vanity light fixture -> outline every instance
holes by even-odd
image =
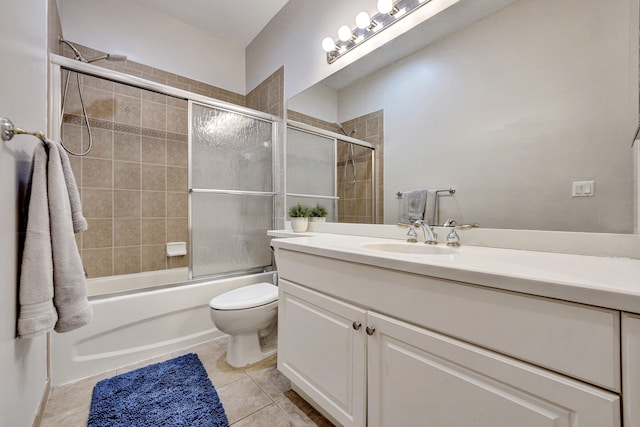
[[[327,61],[330,65],[340,57],[376,34],[398,21],[405,16],[431,1],[432,0],[377,0],[377,11],[379,12],[372,16],[368,12],[364,11],[358,13],[355,19],[356,26],[353,29],[346,25],[341,26],[338,30],[338,39],[336,40],[330,37],[326,37],[322,42],[322,47],[327,56]]]

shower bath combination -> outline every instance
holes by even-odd
[[[91,151],[93,144],[93,137],[84,101],[81,82],[80,81],[80,74],[76,72],[76,78],[78,87],[80,102],[84,119],[86,124],[89,137],[89,144],[86,150],[81,153],[75,153],[71,151],[64,145],[63,141],[60,142],[62,146],[69,154],[80,157],[85,156]],[[59,36],[59,42],[65,44],[73,51],[76,60],[86,63],[90,63],[104,59],[111,61],[117,61],[121,62],[126,60],[128,56],[108,53],[91,58],[85,58],[77,48],[70,42]],[[62,118],[64,114],[64,107],[67,94],[70,76],[72,71],[68,70],[65,82],[61,105],[61,115],[60,120],[61,126],[63,122]]]
[[[357,173],[356,168],[354,151],[353,144],[349,143],[348,146],[345,160],[344,173],[344,183],[351,185],[355,185],[356,181],[356,175]],[[341,123],[335,121],[335,123],[344,135],[350,137],[355,133],[355,129],[354,129],[347,133]],[[352,174],[352,179],[348,180],[347,177],[347,164],[351,163],[353,175]]]

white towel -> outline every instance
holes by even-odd
[[[20,284],[20,316],[18,322],[18,336],[29,337],[50,331],[53,326],[57,332],[67,332],[85,325],[92,319],[93,311],[88,302],[84,271],[74,235],[74,230],[86,229],[86,221],[82,216],[79,197],[73,177],[69,178],[71,168],[66,154],[56,142],[47,140],[48,161],[44,147],[39,145],[35,151],[27,225]],[[45,306],[52,308],[46,313],[43,311]],[[71,205],[75,205],[74,212]]]
[[[52,256],[47,189],[47,154],[44,145],[40,144],[35,148],[31,171],[30,188],[27,195],[28,211],[26,233],[22,259],[19,294],[19,301],[20,307],[17,328],[18,336],[25,338],[36,336],[53,329],[57,319],[57,313],[53,304],[53,261]]]
[[[77,246],[74,234],[74,224],[71,206],[71,198],[78,200],[77,187],[71,187],[77,193],[71,197],[67,185],[69,181],[65,177],[61,154],[66,157],[66,153],[60,149],[59,144],[53,141],[46,140],[49,150],[48,175],[48,191],[53,261],[54,304],[58,314],[58,320],[55,326],[56,332],[67,332],[88,324],[94,314],[88,302],[85,276],[81,258]]]
[[[404,191],[402,194],[402,210],[400,218],[400,222],[406,224],[412,223],[417,220],[422,220],[424,216],[427,193],[427,189],[418,189],[416,190]]]
[[[62,168],[70,203],[73,225],[73,231],[76,233],[87,230],[88,226],[87,222],[83,215],[81,201],[74,176],[68,156],[61,144],[55,143],[61,160]]]
[[[436,219],[437,205],[438,202],[437,197],[437,190],[428,190],[426,194],[426,201],[424,215],[424,220],[427,224],[432,225],[437,225],[436,223],[437,217]]]

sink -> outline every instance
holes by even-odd
[[[429,245],[422,243],[392,242],[370,242],[359,245],[362,249],[399,254],[422,255],[449,255],[458,253],[458,249],[449,246],[433,245]]]

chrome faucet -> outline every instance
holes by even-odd
[[[437,235],[433,231],[429,224],[422,220],[418,220],[414,222],[414,227],[421,227],[423,231],[424,236],[425,244],[437,244]]]
[[[407,240],[405,240],[409,243],[416,243],[418,242],[417,238],[417,234],[415,229],[414,227],[414,223],[404,224],[406,223],[398,223],[397,225],[400,227],[408,227],[409,229],[407,233]]]
[[[407,231],[407,243],[418,243],[418,233],[416,233],[416,230],[413,222],[406,224],[399,222],[397,227],[408,227],[410,231]]]
[[[473,228],[478,228],[480,224],[473,224],[461,225],[459,226],[455,225],[455,221],[453,221],[453,225],[451,226],[451,230],[447,236],[447,245],[456,247],[460,246],[460,238],[457,232],[458,229],[465,230]]]

